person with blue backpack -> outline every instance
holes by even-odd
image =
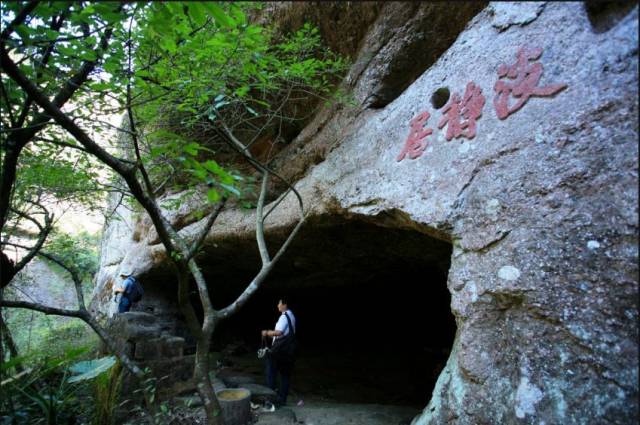
[[[123,271],[120,276],[124,281],[121,286],[115,289],[115,296],[119,293],[121,294],[120,300],[118,306],[118,313],[123,313],[128,312],[133,304],[139,302],[141,299],[144,292],[140,283],[131,273]]]

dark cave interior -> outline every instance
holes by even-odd
[[[346,402],[408,405],[424,407],[428,402],[436,380],[446,362],[453,343],[456,327],[450,308],[450,295],[447,288],[447,278],[451,254],[451,245],[414,230],[402,230],[356,221],[349,221],[342,224],[306,227],[279,266],[260,289],[236,315],[219,325],[214,337],[213,350],[222,351],[229,345],[242,347],[248,357],[257,362],[256,351],[261,345],[260,329],[273,329],[278,318],[277,304],[281,294],[289,298],[289,306],[296,316],[298,331],[298,355],[292,385],[305,393],[318,393],[329,399],[336,399]],[[248,281],[248,277],[220,272],[223,268],[218,266],[216,274],[209,268],[208,279],[219,281]],[[223,305],[236,297],[241,289],[215,292]],[[233,261],[227,260],[227,266],[232,266]]]
[[[263,365],[255,353],[261,344],[260,329],[273,329],[278,318],[277,304],[281,295],[286,296],[297,321],[298,354],[292,381],[292,391],[322,399],[353,403],[375,403],[424,407],[429,401],[436,379],[447,361],[456,332],[455,320],[451,312],[447,280],[452,249],[451,244],[414,229],[400,229],[384,223],[333,217],[305,225],[287,252],[264,283],[237,314],[219,324],[214,335],[212,351],[232,353],[236,361],[245,364],[256,374],[261,374]],[[210,289],[215,309],[225,306],[238,296],[260,267],[255,241],[238,239],[221,242],[199,259]],[[146,302],[158,314],[172,313],[179,317],[174,294],[169,284],[149,288]],[[194,340],[185,333],[187,340],[186,355],[195,351]],[[172,275],[164,272],[146,278],[158,282]],[[267,240],[270,247],[279,246],[283,239],[282,235]],[[199,306],[195,285],[192,292],[194,305]]]

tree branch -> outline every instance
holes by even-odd
[[[256,238],[262,263],[263,266],[268,265],[270,261],[269,253],[266,245],[264,233],[263,208],[267,192],[268,174],[267,172],[263,172],[263,176],[259,198],[256,213]]]
[[[60,39],[50,42],[48,46],[44,48],[44,52],[42,53],[42,57],[38,62],[36,59],[37,66],[36,81],[39,81],[42,77],[44,69],[52,54],[55,44]],[[50,30],[59,31],[65,19],[70,14],[70,9],[68,6],[59,16],[59,17],[56,21],[55,16],[51,18]],[[27,96],[26,100],[16,124],[18,127],[22,127],[29,113],[32,103],[31,98]]]
[[[135,176],[135,167],[129,166],[110,154],[95,142],[79,127],[53,103],[49,101],[39,89],[29,80],[24,75],[10,58],[5,50],[1,48],[2,65],[6,73],[31,96],[34,100],[55,122],[66,130],[80,143],[84,146],[86,150],[108,166],[122,176],[127,183],[133,195],[148,213],[157,230],[158,234],[169,253],[176,251],[174,243],[169,235],[168,229],[171,225],[165,219],[156,203],[150,198],[145,193]]]
[[[33,140],[47,143],[62,147],[65,147],[75,149],[85,153],[89,153],[88,151],[81,146],[66,142],[37,136],[36,135],[33,139]]]
[[[260,286],[287,249],[294,238],[304,223],[304,218],[302,218],[296,225],[271,262],[268,263],[262,267],[260,271],[239,297],[232,303],[218,312],[218,316],[221,320],[229,317],[237,312],[259,288]]]
[[[0,288],[4,288],[10,283],[14,276],[24,268],[34,257],[42,247],[52,228],[53,214],[45,213],[45,225],[39,233],[37,242],[34,246],[30,248],[27,254],[15,265],[6,277],[3,272],[3,277],[8,279],[0,282]]]
[[[11,109],[11,106],[8,95],[5,89],[4,83],[0,80],[0,88],[2,95],[3,98],[6,104],[6,110],[8,114],[9,118],[10,124],[12,128],[17,126],[13,113]]]
[[[194,257],[209,231],[222,210],[226,202],[227,198],[223,197],[210,214],[204,227],[196,239],[192,244],[188,253],[187,260],[189,260]]]
[[[37,254],[57,264],[66,270],[71,276],[74,284],[78,305],[78,310],[86,310],[83,291],[82,290],[82,279],[79,273],[74,267],[70,266],[63,261],[55,255],[40,251]]]
[[[28,127],[18,129],[10,134],[6,141],[5,150],[2,166],[2,173],[0,181],[0,230],[4,229],[10,198],[15,182],[16,171],[18,158],[23,147],[48,123],[51,118],[49,114],[43,112],[35,116]],[[11,59],[6,50],[3,38],[0,44],[1,65],[4,72],[17,82],[21,80],[30,84],[32,93],[38,93],[39,97],[57,109],[61,108],[72,96],[75,92],[88,78],[89,73],[93,71],[101,55],[99,54],[95,61],[85,61],[76,74],[66,81],[61,89],[51,102],[43,95],[37,87],[26,78]],[[113,28],[109,27],[105,32],[100,42],[100,51],[104,51],[108,45],[109,40],[112,34]],[[36,99],[18,82],[29,98]],[[25,10],[33,3],[33,9],[38,2],[31,2]],[[13,78],[10,73],[10,68],[15,73]]]
[[[25,219],[30,221],[36,225],[40,231],[40,232],[44,231],[44,227],[36,219],[25,213],[14,208],[10,207],[10,211],[19,216]]]
[[[54,315],[70,317],[83,318],[87,313],[80,310],[72,310],[50,307],[39,303],[35,303],[23,301],[11,301],[2,299],[4,300],[0,300],[0,306],[4,307],[13,308],[23,308],[27,309],[41,312],[47,315]]]
[[[37,7],[39,1],[34,1],[32,0],[19,12],[11,23],[4,29],[0,35],[0,38],[3,42],[8,39],[9,35],[14,31],[16,27],[22,24],[33,10]]]

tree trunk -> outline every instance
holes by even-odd
[[[4,345],[8,348],[10,358],[14,358],[18,356],[18,351],[9,329],[4,320],[0,312],[0,333],[2,337],[2,341]],[[4,362],[4,351],[0,348],[0,359]]]
[[[177,273],[178,277],[178,301],[180,309],[185,318],[190,331],[196,339],[196,352],[194,368],[194,378],[199,395],[202,399],[207,419],[207,425],[223,425],[222,411],[214,391],[212,383],[209,377],[209,353],[211,337],[215,328],[216,322],[215,318],[208,318],[205,316],[202,327],[198,320],[189,299],[189,272],[177,265],[179,269]]]
[[[2,310],[0,308],[0,363],[5,362],[5,354],[4,347],[8,348],[9,354],[9,359],[14,358],[18,356],[18,351],[9,329],[5,322],[2,314]],[[16,364],[16,370],[20,373],[23,369],[20,364]],[[0,287],[0,301],[4,294],[4,289]]]
[[[194,376],[199,394],[203,402],[208,425],[223,425],[222,411],[214,391],[212,383],[209,376],[209,355],[210,343],[212,332],[205,332],[197,342],[196,357],[195,361]]]
[[[0,363],[5,362],[5,346],[9,353],[9,360],[18,356],[18,351],[9,329],[5,322],[0,310]],[[20,363],[16,363],[15,368],[18,373],[22,372],[24,369]],[[3,373],[0,373],[0,381],[4,379]]]

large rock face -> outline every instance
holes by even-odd
[[[358,109],[326,110],[300,134],[286,154],[292,156],[314,146],[322,151],[315,159],[296,163],[297,187],[306,201],[310,224],[360,222],[381,229],[412,232],[424,236],[424,256],[443,251],[438,244],[453,244],[447,283],[458,330],[447,365],[439,377],[430,402],[413,424],[487,424],[510,423],[560,424],[637,423],[638,414],[638,8],[588,10],[583,3],[490,3],[464,26],[454,22],[441,32],[453,43],[437,58],[402,92],[402,85],[386,85],[382,64],[389,64],[390,74],[403,53],[402,34],[389,37],[386,46],[375,45],[384,21],[402,28],[403,24],[382,13],[367,31],[348,81],[361,105]],[[99,295],[109,290],[119,267],[129,267],[159,284],[158,295],[171,289],[165,254],[144,217],[113,223],[105,235],[103,265],[97,282]],[[198,260],[204,265],[221,252],[226,260],[216,267],[239,268],[256,263],[257,251],[250,244],[254,229],[252,211],[231,210],[223,213],[207,239],[207,252]],[[540,57],[523,63],[525,68],[539,62],[544,68],[539,82],[530,68],[531,89],[548,87],[547,95],[541,90],[505,119],[498,119],[494,98],[500,64],[514,65],[521,47],[542,49]],[[473,138],[444,139],[448,128],[437,129],[443,111],[432,104],[435,91],[463,94],[469,81],[481,89],[486,100]],[[425,126],[434,130],[421,157],[396,161],[410,132],[409,121],[424,110],[432,114]],[[291,197],[269,218],[268,235],[271,241],[281,241],[283,232],[294,225],[297,215],[295,200]],[[470,5],[443,4],[433,12],[460,18]],[[285,263],[292,274],[305,263],[304,251],[299,250]],[[173,222],[181,221],[190,209],[188,204],[168,214]],[[403,35],[411,55],[420,55],[412,33]],[[184,222],[181,234],[190,235],[202,224]],[[438,43],[426,39],[420,42],[425,50]],[[457,25],[460,35],[446,33]],[[309,238],[319,236],[307,225]],[[348,251],[336,253],[337,257],[349,257]],[[420,18],[421,25],[428,26],[431,20]],[[136,231],[122,231],[127,224]]]

